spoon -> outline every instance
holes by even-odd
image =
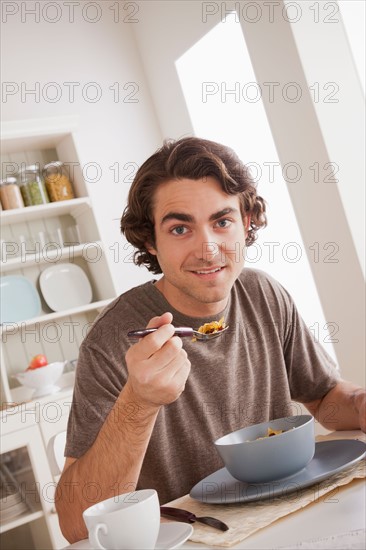
[[[174,334],[175,336],[184,337],[190,337],[200,341],[206,341],[214,339],[222,335],[230,326],[227,326],[220,330],[210,333],[202,333],[193,329],[189,327],[176,327]],[[131,339],[139,339],[144,337],[156,331],[157,328],[146,328],[144,329],[139,329],[128,332],[127,336]]]

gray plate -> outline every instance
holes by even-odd
[[[265,500],[270,500],[275,497],[284,496],[317,483],[355,464],[365,457],[366,451],[366,444],[357,440],[335,440],[316,443],[314,456],[307,466],[299,472],[291,476],[270,482],[254,484],[239,481],[231,476],[227,469],[223,468],[208,476],[193,487],[190,493],[191,497],[202,502],[213,504],[224,504]]]

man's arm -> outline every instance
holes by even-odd
[[[366,432],[366,390],[350,382],[341,379],[322,399],[307,403],[305,405],[312,415],[326,428],[330,430],[349,430],[360,429]]]
[[[174,335],[174,327],[170,324],[172,317],[170,313],[150,321],[149,326],[161,326],[158,330],[130,348],[126,355],[126,361],[129,374],[127,382],[102,427],[92,447],[78,460],[68,458],[58,485],[55,500],[61,529],[66,539],[72,543],[87,537],[87,531],[81,513],[94,503],[117,495],[135,490],[148,444],[161,406],[175,401],[183,391],[191,367],[186,353],[182,348],[182,341]]]
[[[127,492],[135,490],[148,443],[151,435],[159,408],[155,407],[140,409],[134,400],[127,383],[101,429],[92,447],[80,458],[76,460],[70,465],[72,459],[68,459],[57,488],[56,497],[56,506],[59,517],[61,530],[66,539],[72,543],[88,537],[85,524],[82,518],[82,512],[96,502]]]

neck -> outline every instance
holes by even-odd
[[[225,308],[228,302],[229,297],[227,296],[217,301],[211,302],[204,302],[187,294],[168,283],[164,276],[156,282],[155,286],[169,303],[173,307],[183,315],[194,318],[199,318],[212,317],[221,313]]]

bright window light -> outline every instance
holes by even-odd
[[[352,53],[355,65],[364,92],[365,94],[365,53],[366,49],[365,38],[366,5],[364,1],[356,0],[338,0],[340,12],[345,28]]]
[[[277,279],[291,293],[304,320],[316,338],[335,359],[334,345],[339,337],[337,324],[325,319],[306,252],[286,185],[261,98],[261,89],[257,84],[240,24],[233,14],[215,27],[182,56],[175,63],[193,126],[195,135],[223,143],[233,148],[244,162],[250,165],[253,177],[258,181],[258,191],[268,203],[268,227],[260,231],[256,244],[247,251],[246,266],[264,270]],[[319,243],[313,243],[310,252],[311,261],[322,261],[323,252]],[[286,179],[296,179],[296,169],[290,167]]]

